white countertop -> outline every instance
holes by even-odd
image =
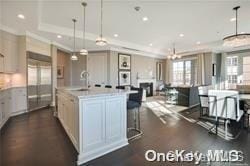
[[[19,88],[27,88],[24,86],[13,86],[11,87],[6,87],[0,88],[0,92],[3,91],[10,89]]]
[[[81,98],[97,97],[110,96],[120,95],[124,94],[128,94],[137,93],[137,91],[125,90],[111,88],[93,87],[89,88],[89,89],[82,87],[58,87],[57,90],[66,92],[68,94],[74,97]],[[79,89],[88,89],[85,91],[79,91]]]

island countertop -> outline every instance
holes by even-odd
[[[101,97],[104,96],[112,96],[124,94],[128,94],[137,93],[137,91],[125,90],[111,88],[93,87],[89,88],[85,87],[60,87],[56,88],[58,91],[62,91],[65,92],[70,95],[74,97],[76,97],[80,99],[83,98]]]

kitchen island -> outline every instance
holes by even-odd
[[[127,145],[128,144],[127,137],[127,120],[126,97],[127,92],[123,90],[112,89],[102,88],[94,88],[88,89],[82,88],[57,88],[57,115],[61,123],[74,146],[78,152],[78,159],[77,163],[78,165],[82,164]]]

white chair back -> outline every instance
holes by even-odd
[[[239,121],[242,115],[243,115],[243,111],[241,109],[240,111],[239,102],[239,95],[238,91],[226,90],[210,90],[208,91],[209,101],[209,116],[212,116],[221,118],[230,119],[234,120]],[[228,97],[233,97],[231,98],[226,98]]]
[[[200,86],[199,88],[198,86],[199,95],[208,95],[208,91],[213,88],[211,87],[213,86]],[[208,108],[209,106],[209,101],[208,97],[202,96],[200,96],[200,99],[201,107],[205,107]]]

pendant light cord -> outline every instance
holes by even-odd
[[[176,54],[175,43],[173,43],[173,55],[175,55]]]
[[[87,48],[86,47],[85,35],[86,29],[86,8],[87,4],[84,2],[82,3],[83,7],[83,49]]]
[[[240,7],[241,6],[237,6],[234,8],[232,9],[236,11],[235,12],[236,24],[235,23],[236,29],[235,28],[236,31],[235,32],[237,37],[238,33],[238,10]]]
[[[75,53],[75,48],[76,46],[75,47],[76,42],[75,37],[76,31],[75,27],[76,21],[76,19],[73,19],[74,25],[74,55]]]
[[[236,9],[236,35],[238,35],[238,9]]]
[[[101,36],[100,36],[102,39],[103,35],[103,0],[101,0],[101,27],[100,25],[101,29]]]

